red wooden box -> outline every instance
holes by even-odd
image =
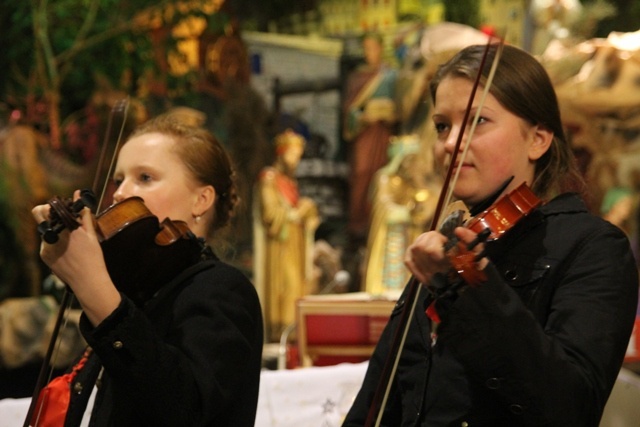
[[[316,297],[310,296],[299,300],[297,306],[298,327],[297,331],[299,354],[302,366],[323,366],[346,362],[361,362],[369,358],[383,330],[387,323],[391,312],[395,304],[395,300],[350,297]]]

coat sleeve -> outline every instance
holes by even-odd
[[[487,393],[493,393],[508,411],[520,417],[523,425],[568,425],[597,426],[607,399],[615,381],[627,347],[634,320],[638,294],[638,273],[626,236],[616,228],[603,222],[577,241],[570,253],[545,280],[552,282],[544,286],[550,294],[543,310],[549,314],[538,318],[525,304],[521,295],[508,286],[492,264],[488,269],[489,282],[463,292],[451,308],[439,331],[440,340],[450,346],[472,381],[483,385]]]

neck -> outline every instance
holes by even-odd
[[[497,190],[488,197],[482,201],[469,208],[470,215],[475,216],[486,210],[493,205],[496,201],[502,194],[509,184],[510,184],[514,177],[512,176],[505,181]]]
[[[294,176],[294,171],[286,165],[283,161],[279,161],[275,166],[276,170],[287,176],[292,177]]]

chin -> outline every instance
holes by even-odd
[[[471,191],[456,191],[453,195],[457,200],[461,200],[463,202],[468,206],[472,206],[482,200],[482,199],[477,196],[476,194]]]

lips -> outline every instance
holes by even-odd
[[[456,170],[462,167],[462,169],[468,168],[472,166],[470,163],[464,163],[461,165],[460,163],[456,163],[453,168],[453,170]]]

